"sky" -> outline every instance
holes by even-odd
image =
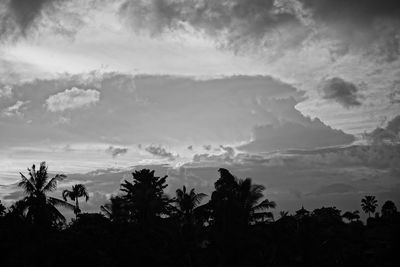
[[[92,197],[84,208],[95,211],[113,194],[118,194],[119,184],[133,169],[152,168],[160,175],[169,174],[169,192],[172,196],[175,189],[183,184],[210,194],[219,167],[225,167],[240,178],[249,177],[266,186],[267,197],[278,202],[278,210],[294,210],[304,205],[311,208],[333,205],[343,209],[358,209],[362,195],[375,194],[382,203],[388,199],[400,202],[400,3],[395,0],[261,0],[78,0],[0,0],[0,198],[7,203],[22,197],[16,185],[20,172],[35,163],[47,161],[51,173],[66,173],[68,178],[59,185],[60,190],[78,182],[87,185]]]

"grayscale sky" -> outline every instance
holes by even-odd
[[[170,194],[177,185],[184,184],[209,193],[217,176],[218,167],[226,167],[239,177],[250,177],[266,186],[268,198],[278,201],[278,209],[294,209],[304,204],[310,207],[333,205],[343,209],[357,209],[362,195],[375,194],[381,202],[390,199],[400,202],[400,5],[399,0],[197,0],[0,0],[0,199],[11,202],[21,196],[15,186],[19,173],[34,163],[47,160],[50,172],[61,172],[69,175],[60,188],[79,182],[87,184],[92,196],[86,208],[95,210],[112,194],[116,194],[121,180],[134,168],[148,167],[156,169],[159,175],[169,174]]]

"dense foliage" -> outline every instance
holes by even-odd
[[[220,176],[215,183],[215,189],[208,202],[202,204],[205,194],[183,187],[177,190],[175,197],[169,197],[163,192],[167,185],[167,176],[157,177],[153,171],[145,169],[133,173],[132,181],[125,180],[121,185],[120,194],[111,197],[110,202],[103,205],[100,213],[81,213],[78,200],[81,196],[88,199],[89,195],[84,185],[77,185],[63,192],[64,200],[71,199],[76,205],[69,204],[65,201],[48,196],[49,192],[56,189],[56,182],[65,177],[59,174],[49,180],[46,166],[43,162],[37,172],[34,166],[29,169],[29,179],[22,174],[20,185],[27,195],[7,209],[0,202],[0,249],[2,266],[220,266],[398,266],[397,254],[400,216],[394,203],[388,200],[382,205],[381,213],[369,218],[366,225],[361,222],[358,210],[343,212],[334,207],[323,207],[309,212],[303,207],[292,215],[284,211],[280,212],[280,218],[275,220],[270,210],[276,207],[276,203],[264,198],[262,185],[253,184],[251,178],[239,179],[225,169],[219,169]],[[362,209],[370,216],[378,207],[378,200],[372,196],[367,196],[361,201]],[[66,225],[63,215],[57,210],[56,205],[63,205],[75,211],[76,218]]]

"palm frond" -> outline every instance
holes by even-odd
[[[26,178],[22,173],[20,173],[21,177],[21,181],[18,184],[19,187],[22,187],[27,194],[31,194],[36,191],[36,187],[35,186],[30,180],[31,179]]]
[[[55,190],[57,186],[57,182],[62,180],[66,178],[66,175],[61,174],[57,174],[56,176],[51,179],[50,180],[44,187],[42,191],[45,192],[53,191]]]
[[[63,200],[57,198],[51,197],[49,197],[48,200],[49,203],[55,206],[60,206],[73,210],[75,209],[75,206]]]
[[[273,208],[277,207],[276,206],[276,203],[274,201],[270,201],[267,199],[266,199],[259,204],[253,207],[253,211],[259,211],[268,209]]]

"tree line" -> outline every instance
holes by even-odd
[[[158,177],[153,170],[145,169],[133,171],[131,180],[125,180],[121,183],[120,192],[100,207],[100,213],[83,213],[79,204],[80,200],[89,201],[89,193],[83,184],[73,185],[71,189],[63,190],[60,199],[49,195],[57,189],[57,183],[67,176],[60,174],[49,177],[46,164],[42,162],[38,168],[34,165],[28,169],[28,176],[22,175],[18,186],[23,189],[25,196],[7,208],[0,203],[0,251],[6,252],[2,258],[7,265],[26,266],[37,266],[70,265],[77,261],[81,264],[105,266],[123,266],[127,264],[142,266],[334,266],[395,266],[397,262],[396,251],[398,247],[394,237],[398,233],[399,213],[393,201],[388,200],[381,206],[381,212],[377,213],[378,202],[375,196],[367,195],[361,201],[361,208],[369,216],[366,225],[360,221],[359,211],[341,211],[335,207],[324,207],[309,211],[302,207],[293,214],[282,210],[277,220],[271,211],[278,205],[264,196],[265,186],[253,183],[251,178],[237,178],[226,169],[221,168],[208,202],[202,203],[206,195],[184,185],[176,191],[172,198],[166,194],[167,176]],[[69,224],[57,207],[67,208],[74,212],[75,217]]]

